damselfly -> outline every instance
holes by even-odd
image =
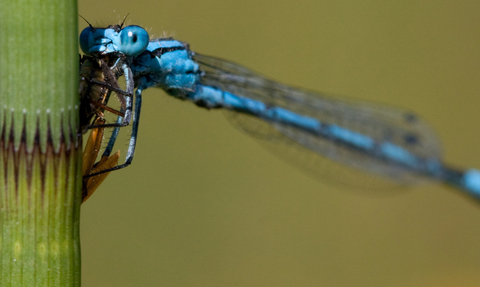
[[[399,184],[409,184],[425,179],[437,180],[461,189],[480,199],[480,170],[470,169],[465,171],[452,168],[442,162],[438,139],[430,126],[423,120],[409,111],[392,107],[331,97],[277,83],[234,63],[213,57],[201,55],[190,50],[188,44],[169,38],[152,39],[148,42],[145,30],[138,26],[130,26],[120,29],[87,27],[82,33],[80,39],[82,50],[87,54],[106,54],[121,55],[128,84],[129,72],[133,73],[133,80],[136,87],[131,139],[125,164],[114,169],[124,167],[132,162],[136,143],[143,91],[150,87],[159,87],[175,98],[190,101],[201,107],[209,109],[220,108],[227,109],[246,118],[258,120],[261,125],[247,125],[242,127],[244,131],[268,142],[286,142],[301,146],[308,156],[314,158],[324,157],[361,172],[377,176]],[[143,53],[137,53],[140,46],[147,46]],[[128,124],[131,119],[126,117],[122,124]],[[131,101],[126,107],[131,109]]]

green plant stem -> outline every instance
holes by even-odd
[[[0,286],[80,286],[80,262],[79,217],[81,197],[81,138],[78,134],[78,79],[77,2],[61,0],[0,0],[0,178]]]

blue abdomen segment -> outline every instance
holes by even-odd
[[[245,97],[226,92],[214,87],[205,86],[198,84],[195,91],[188,93],[187,98],[200,106],[208,108],[224,108],[251,115],[272,123],[273,126],[278,125],[288,126],[316,136],[324,138],[337,144],[357,151],[392,164],[421,173],[429,174],[435,176],[440,171],[429,168],[436,159],[423,159],[416,156],[404,148],[387,141],[379,142],[368,136],[342,127],[335,124],[327,123],[323,123],[315,118],[298,114],[286,109],[279,107],[269,107],[265,103]],[[298,137],[294,140],[301,140]]]
[[[264,103],[259,101],[229,93],[213,87],[204,86],[198,83],[194,92],[189,92],[187,98],[189,99],[198,105],[208,108],[224,108],[252,115],[268,121],[283,123],[307,130],[315,133],[322,130],[322,125],[318,120],[311,117],[300,115],[279,107],[269,107]]]
[[[480,199],[480,171],[475,169],[468,169],[463,175],[461,185],[460,187],[462,187],[468,191],[473,195],[479,199]]]

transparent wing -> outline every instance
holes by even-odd
[[[329,96],[288,86],[268,79],[239,65],[217,58],[196,54],[192,57],[198,62],[203,73],[201,79],[202,84],[216,87],[231,93],[261,101],[270,106],[278,106],[299,114],[315,118],[323,123],[336,125],[368,136],[377,142],[390,142],[423,159],[439,159],[441,152],[440,142],[432,129],[427,123],[410,112],[399,108]],[[291,161],[302,168],[316,175],[332,179],[332,171],[335,181],[350,182],[357,186],[367,183],[365,187],[372,186],[371,182],[382,183],[410,184],[424,178],[419,172],[373,156],[347,145],[340,145],[336,142],[292,126],[277,122],[266,122],[251,116],[232,112],[233,122],[243,131],[263,141],[269,150]],[[367,175],[358,173],[363,170]],[[331,161],[341,164],[336,166]]]

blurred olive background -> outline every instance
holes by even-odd
[[[448,187],[436,184],[424,185],[406,190],[386,190],[387,196],[366,196],[354,189],[323,183],[308,176],[264,150],[252,139],[231,126],[220,111],[208,111],[170,97],[157,88],[145,91],[137,153],[132,166],[112,174],[91,199],[83,205],[81,218],[83,286],[480,286],[480,205]],[[408,108],[421,115],[434,126],[443,141],[445,160],[461,167],[480,167],[479,134],[480,76],[480,1],[361,1],[305,0],[285,1],[253,0],[193,1],[101,1],[79,0],[79,13],[94,25],[118,24],[128,12],[128,23],[144,26],[153,37],[172,36],[190,43],[192,50],[238,62],[279,81],[315,90],[346,95]],[[80,30],[87,25],[79,18]]]

